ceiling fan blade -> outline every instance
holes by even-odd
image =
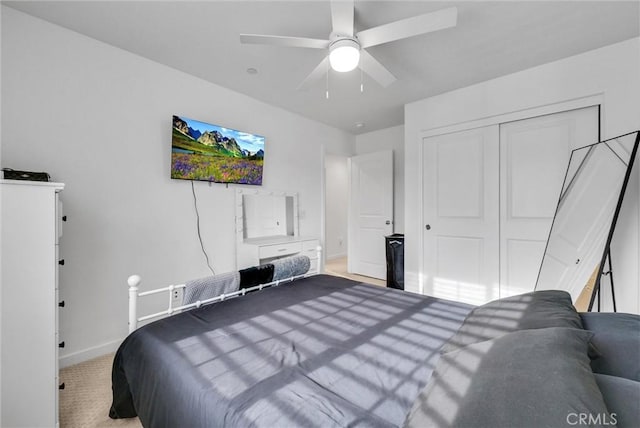
[[[326,40],[296,37],[265,35],[245,34],[240,34],[240,40],[242,44],[254,44],[269,45],[289,47],[314,48],[317,49],[325,49],[329,47],[329,41]]]
[[[333,32],[341,36],[345,36],[352,37],[354,32],[354,0],[331,0],[331,6],[332,24]]]
[[[387,87],[397,79],[390,72],[369,53],[363,49],[360,50],[360,68],[382,86]]]
[[[457,22],[457,7],[453,7],[409,18],[397,21],[362,31],[356,34],[362,48],[364,48],[378,45],[401,39],[407,38],[447,28],[455,26]]]
[[[318,80],[324,76],[328,72],[329,64],[328,65],[329,59],[327,55],[319,64],[300,84],[297,89],[299,90],[308,88],[312,83]]]

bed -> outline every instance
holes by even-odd
[[[139,416],[144,426],[321,426],[343,426],[358,425],[388,427],[401,426],[416,396],[425,385],[443,344],[454,334],[472,307],[464,304],[420,296],[325,275],[317,275],[172,316],[138,329],[124,341],[115,359],[113,378],[115,400],[111,415],[120,417]]]
[[[639,377],[620,387],[595,378],[591,363],[605,354],[592,343],[594,337],[572,305],[568,293],[551,290],[503,299],[481,307],[375,286],[328,275],[316,275],[173,315],[136,329],[125,339],[116,354],[113,367],[113,403],[109,414],[113,418],[139,417],[144,427],[323,427],[532,426],[573,426],[585,420],[591,426],[624,426],[639,415],[634,399],[640,399]],[[637,339],[640,318],[629,315],[626,336]],[[624,402],[606,403],[602,390],[623,391]],[[637,367],[627,367],[623,374],[632,378]],[[626,345],[635,357],[633,345]]]

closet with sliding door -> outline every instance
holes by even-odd
[[[599,142],[599,105],[426,137],[422,139],[423,169],[423,256],[424,290],[426,294],[476,304],[533,290],[535,285],[572,149]]]

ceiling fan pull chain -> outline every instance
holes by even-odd
[[[362,94],[364,90],[363,81],[363,72],[362,68],[360,68],[361,74],[361,79],[360,90]]]
[[[326,99],[329,99],[329,80],[330,68],[329,61],[327,61],[327,65],[326,80]]]

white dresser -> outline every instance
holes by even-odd
[[[64,261],[59,259],[58,241],[62,233],[62,212],[59,194],[65,186],[60,183],[0,180],[1,218],[1,329],[1,416],[0,427],[54,427],[58,425],[58,395],[60,386],[58,376],[58,349],[61,344],[58,335],[58,312],[59,308],[58,291],[58,268]]]
[[[319,274],[319,258],[318,260],[320,243],[317,238],[300,236],[276,236],[270,237],[244,239],[238,246],[242,247],[238,252],[238,269],[241,269],[268,263],[273,260],[284,257],[295,255],[305,255],[309,257],[310,261],[309,274]]]

